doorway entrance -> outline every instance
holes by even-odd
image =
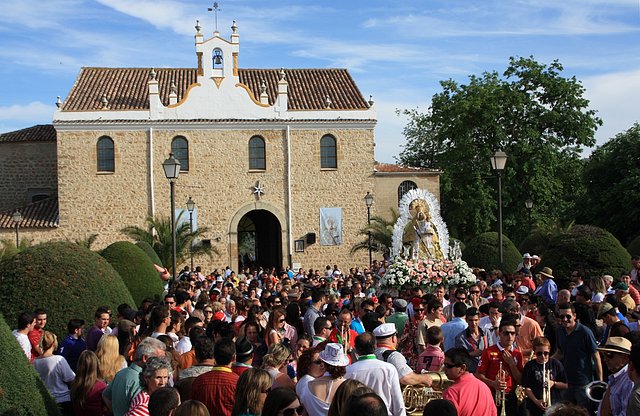
[[[238,271],[248,267],[255,268],[262,267],[266,269],[274,267],[278,270],[282,267],[282,232],[281,225],[276,216],[267,210],[259,209],[247,212],[239,221],[237,230],[238,258]]]

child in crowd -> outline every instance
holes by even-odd
[[[428,345],[418,358],[418,362],[416,368],[416,373],[422,373],[423,370],[429,372],[436,372],[440,370],[444,361],[444,352],[442,351],[441,346],[443,339],[443,334],[441,328],[438,326],[430,326],[426,332]]]

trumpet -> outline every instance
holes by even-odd
[[[546,409],[548,407],[551,405],[551,370],[546,368],[546,363],[543,363],[543,373],[542,371],[543,380],[542,402]]]
[[[501,388],[496,390],[495,395],[495,400],[496,406],[500,407],[501,411],[500,416],[506,416],[505,400],[506,402],[506,389]],[[507,378],[507,374],[503,367],[501,360],[499,364],[499,369],[498,373],[495,380],[501,383],[506,383]]]

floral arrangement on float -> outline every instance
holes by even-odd
[[[439,203],[434,195],[423,189],[413,189],[406,193],[400,201],[400,216],[394,226],[391,251],[392,257],[389,266],[383,275],[378,277],[378,284],[382,290],[392,289],[396,291],[418,287],[431,293],[438,285],[443,284],[447,287],[452,286],[470,286],[476,282],[476,278],[471,269],[461,258],[461,252],[458,240],[449,248],[449,237],[447,228],[440,215]]]

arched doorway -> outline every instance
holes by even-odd
[[[238,270],[248,267],[259,267],[268,268],[275,267],[279,270],[282,265],[282,232],[281,225],[277,217],[267,210],[257,209],[248,212],[241,218],[238,224],[237,231],[238,263]]]

